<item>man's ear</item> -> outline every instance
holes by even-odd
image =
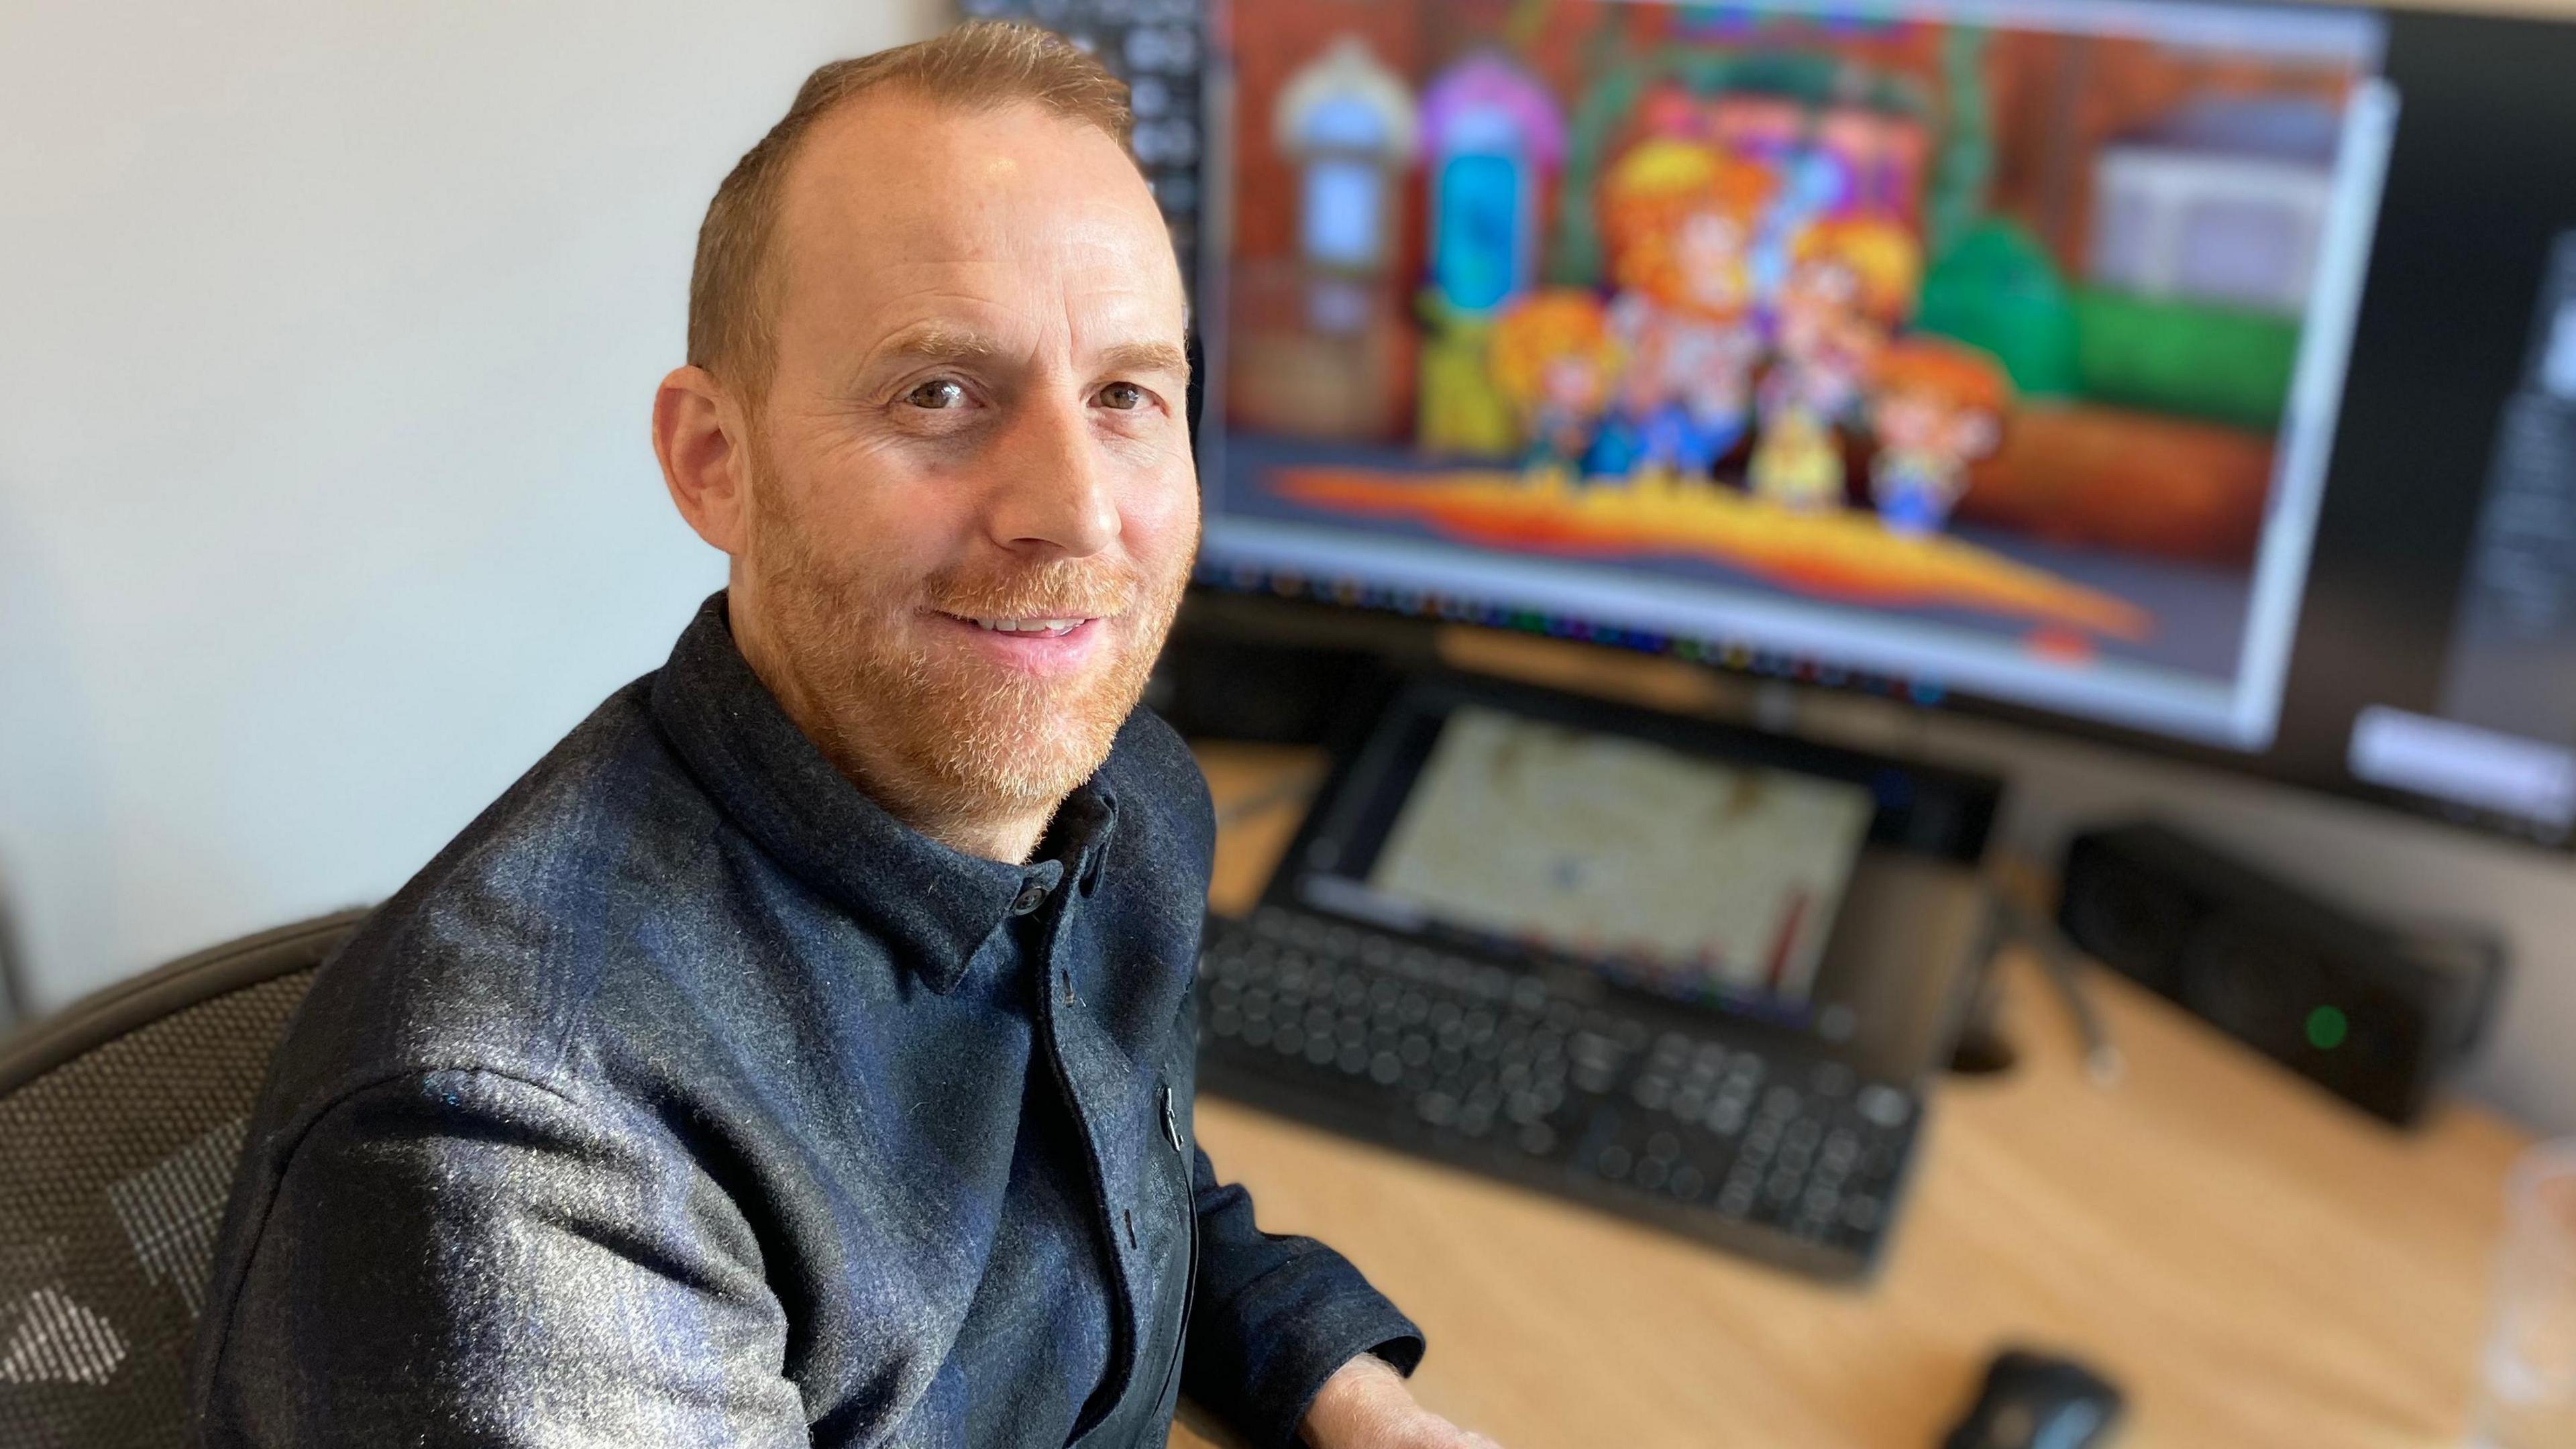
[[[681,366],[665,376],[656,394],[652,418],[653,445],[672,499],[685,520],[704,541],[729,555],[739,556],[748,530],[748,418],[712,375],[697,366]]]

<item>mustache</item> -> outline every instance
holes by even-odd
[[[1142,577],[1133,564],[1123,561],[1061,558],[1031,567],[951,569],[927,579],[924,592],[932,609],[971,618],[1042,618],[1109,617],[1130,611],[1142,592]]]

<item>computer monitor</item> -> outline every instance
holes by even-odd
[[[1199,322],[1209,369],[1199,444],[1206,511],[1201,581],[1668,651],[1794,679],[1974,704],[2560,842],[2576,824],[2576,86],[2576,29],[2456,16],[2165,0],[1232,0],[1208,17],[1205,164],[1194,192]]]

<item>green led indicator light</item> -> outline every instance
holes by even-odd
[[[2327,1005],[2314,1008],[2306,1017],[2305,1026],[2306,1038],[2312,1046],[2320,1050],[2331,1050],[2342,1044],[2348,1035],[2349,1023],[2345,1014],[2336,1007]]]

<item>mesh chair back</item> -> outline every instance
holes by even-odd
[[[274,1049],[318,966],[362,917],[354,911],[271,931],[186,958],[73,1006],[42,1027],[0,1044],[0,1445],[10,1449],[166,1449],[182,1441],[188,1348],[245,1126]]]

